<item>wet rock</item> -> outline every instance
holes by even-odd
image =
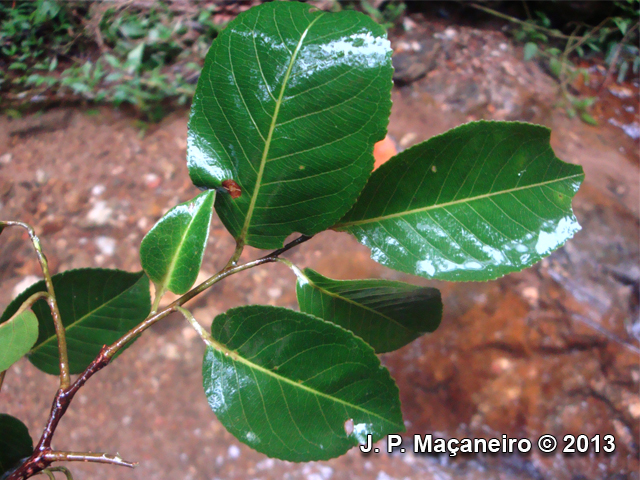
[[[394,69],[393,80],[395,84],[400,86],[409,84],[425,76],[429,70],[429,65],[426,64],[420,61],[412,54],[408,54],[403,52],[393,56],[393,65]]]
[[[396,48],[395,52],[392,59],[394,69],[393,80],[396,85],[401,86],[410,84],[423,77],[436,67],[437,56],[440,49],[440,42],[432,38],[428,38],[420,42],[414,40],[400,44],[400,48]]]

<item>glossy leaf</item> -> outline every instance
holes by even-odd
[[[27,427],[19,420],[7,414],[0,413],[0,477],[6,472],[17,467],[22,459],[31,455],[33,451],[33,443]]]
[[[297,287],[297,297],[301,311],[315,316],[339,325],[365,340],[378,353],[393,351],[407,344],[427,332],[432,332],[439,326],[442,315],[442,305],[440,293],[436,288],[414,286],[406,283],[384,280],[350,280],[342,281],[330,279],[310,269],[306,269],[298,278]]]
[[[178,205],[165,214],[156,224],[143,239],[140,247],[141,265],[151,280],[156,284],[157,290],[163,292],[167,289],[177,294],[184,294],[192,287],[195,282],[199,272],[209,233],[215,195],[215,191],[208,191],[199,195],[191,201]]]
[[[96,269],[87,268],[67,271],[53,276],[52,279],[62,321],[65,327],[70,369],[71,374],[81,373],[99,353],[103,345],[112,343],[138,324],[149,314],[151,308],[148,277],[143,272],[131,273],[118,270]],[[38,368],[46,373],[58,375],[59,371],[58,346],[52,317],[46,302],[40,300],[33,305],[32,309],[38,318],[39,332],[37,342],[28,355],[29,360]],[[44,281],[40,281],[21,293],[7,308],[0,318],[0,324],[8,320],[24,301],[33,294],[40,291],[46,291]]]
[[[563,162],[556,157],[549,144],[550,131],[545,127],[513,122],[488,122],[480,121],[461,126],[402,152],[375,171],[353,209],[334,228],[349,232],[372,250],[372,258],[382,264],[397,270],[430,278],[464,281],[492,279],[530,266],[559,247],[580,228],[571,208],[571,200],[584,178],[582,167]]]
[[[278,307],[248,306],[233,309],[215,318],[212,327],[212,336],[215,341],[207,348],[203,364],[203,385],[211,407],[225,427],[242,442],[269,456],[291,461],[323,460],[339,456],[358,443],[365,443],[367,433],[376,441],[387,434],[404,430],[397,387],[386,369],[381,366],[371,347],[350,332],[310,315]]]
[[[306,4],[295,2],[272,2],[255,7],[241,14],[217,37],[207,55],[194,97],[189,124],[187,161],[191,178],[197,186],[219,190],[216,209],[223,223],[237,240],[258,248],[279,248],[289,234],[296,232],[311,235],[330,227],[353,205],[373,169],[373,147],[375,142],[384,138],[389,115],[392,80],[391,50],[383,28],[364,15],[353,11],[336,13],[321,12]]]
[[[0,324],[0,372],[6,370],[14,363],[27,354],[36,341],[38,336],[38,321],[34,313],[30,310],[26,310],[15,317],[4,323]]]

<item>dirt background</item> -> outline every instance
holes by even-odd
[[[347,235],[327,231],[288,255],[300,267],[310,267],[334,278],[388,278],[441,287],[446,312],[440,329],[383,358],[399,385],[408,436],[431,433],[437,436],[526,437],[534,441],[542,434],[615,434],[615,454],[544,455],[535,449],[528,455],[445,456],[404,454],[363,455],[356,449],[333,461],[301,464],[272,460],[246,447],[225,431],[208,407],[201,385],[202,343],[180,317],[170,317],[147,332],[111,366],[94,377],[81,392],[60,425],[54,444],[58,449],[117,452],[140,465],[132,471],[106,466],[70,464],[78,479],[288,479],[325,480],[370,479],[638,479],[640,434],[640,324],[638,320],[639,236],[638,82],[603,89],[595,112],[602,126],[596,128],[568,118],[556,108],[556,84],[536,63],[522,63],[522,52],[498,31],[415,21],[409,33],[393,38],[396,84],[389,136],[399,150],[465,122],[479,118],[529,121],[553,127],[552,145],[560,159],[584,166],[587,179],[574,200],[575,212],[583,228],[567,245],[531,269],[488,283],[440,283],[409,277],[382,267],[369,259],[369,251]],[[140,270],[138,247],[143,236],[166,210],[198,193],[189,180],[185,160],[188,110],[178,110],[142,135],[131,115],[107,108],[88,110],[78,107],[57,109],[16,120],[0,117],[0,218],[24,220],[36,227],[54,272],[89,266]],[[251,303],[296,307],[293,275],[281,265],[270,265],[228,278],[189,306],[203,325],[230,307]],[[56,381],[22,360],[8,372],[0,397],[1,410],[22,419],[37,439],[47,416]],[[0,305],[5,305],[40,274],[38,265],[26,237],[9,229],[0,238]],[[201,277],[219,271],[233,251],[233,241],[217,218],[213,224]],[[599,84],[595,68],[593,84],[579,87],[587,90]],[[261,254],[248,248],[244,261]]]

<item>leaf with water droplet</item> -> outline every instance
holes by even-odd
[[[278,307],[246,306],[233,309],[216,317],[212,324],[211,335],[203,363],[203,386],[210,405],[223,425],[242,442],[269,456],[291,461],[325,460],[341,455],[355,445],[366,442],[366,435],[371,433],[374,443],[386,434],[404,431],[397,386],[368,344],[343,328],[310,315]]]
[[[260,248],[280,248],[288,234],[296,232],[312,235],[330,227],[352,206],[373,169],[373,145],[385,137],[391,104],[392,70],[390,45],[383,28],[365,15],[350,10],[336,13],[323,12],[298,2],[270,2],[253,8],[237,16],[215,40],[207,55],[194,96],[189,124],[187,162],[191,178],[197,186],[220,191],[215,207],[223,223],[238,242]]]
[[[532,265],[562,245],[580,228],[571,208],[571,200],[585,177],[581,166],[565,163],[556,157],[549,143],[550,130],[544,127],[516,122],[489,122],[481,121],[460,126],[404,151],[376,170],[355,205],[334,228],[351,233],[363,244],[371,249],[373,260],[397,270],[430,278],[459,281],[490,280]]]

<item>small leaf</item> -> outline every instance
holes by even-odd
[[[19,420],[7,414],[0,413],[0,476],[19,465],[21,460],[31,455],[33,451],[33,442],[29,434],[28,428]]]
[[[160,292],[169,290],[177,294],[185,294],[195,282],[200,269],[204,252],[207,242],[212,214],[215,191],[210,190],[199,195],[191,201],[179,205],[175,207],[162,217],[143,239],[140,248],[141,263],[144,270]]]
[[[353,280],[341,281],[329,279],[310,269],[304,269],[304,276],[299,276],[297,284],[297,296],[301,311],[337,324],[359,336],[379,353],[393,351],[409,343],[423,334],[434,331],[440,323],[442,315],[442,304],[439,290],[434,288],[420,287],[405,283],[385,280]]]
[[[0,324],[0,372],[6,370],[14,363],[27,354],[36,342],[38,335],[38,321],[34,313],[30,310],[26,310],[15,317],[4,323]]]
[[[368,345],[350,332],[310,315],[278,307],[247,306],[233,309],[216,317],[212,325],[212,336],[203,361],[203,384],[210,406],[227,429],[242,442],[269,456],[291,461],[324,460],[338,456],[359,443],[365,443],[367,434],[371,434],[374,442],[390,433],[404,431],[397,386]]]
[[[527,42],[524,47],[524,61],[528,61],[532,59],[537,55],[538,49],[537,44],[533,42]]]
[[[238,242],[259,248],[280,248],[288,234],[296,232],[312,235],[330,227],[353,205],[373,169],[373,145],[385,137],[391,104],[392,70],[390,45],[384,29],[366,16],[354,11],[334,13],[322,12],[300,2],[268,2],[239,14],[215,40],[207,55],[194,97],[189,124],[187,161],[190,175],[195,185],[220,191],[215,206],[221,220]],[[223,188],[228,181],[233,181],[233,189]]]
[[[96,269],[87,268],[67,271],[53,276],[52,280],[63,324],[65,328],[69,360],[70,373],[74,374],[81,373],[98,354],[103,346],[114,342],[145,319],[151,309],[148,277],[143,272],[131,273],[118,270]],[[29,360],[38,368],[46,373],[59,375],[59,367],[57,339],[52,317],[46,302],[40,300],[31,307],[39,321],[39,334],[35,345],[28,355]],[[0,318],[0,324],[6,322],[18,309],[27,298],[37,292],[47,290],[44,281],[40,281],[23,292],[10,303]]]
[[[463,125],[404,151],[377,169],[353,208],[334,228],[354,234],[358,240],[372,250],[372,258],[382,264],[400,271],[432,278],[458,281],[489,280],[530,266],[559,247],[580,228],[571,209],[571,200],[584,178],[582,167],[563,162],[556,157],[549,144],[550,130],[544,127],[515,122],[480,122]]]
[[[583,98],[573,98],[572,97],[571,102],[576,109],[580,110],[584,110],[590,107],[594,104],[597,99],[597,97],[585,97]]]
[[[586,123],[590,125],[597,126],[599,125],[597,120],[592,116],[586,112],[581,112],[580,115],[581,120]]]
[[[550,58],[549,61],[549,67],[552,73],[556,78],[560,78],[562,71],[562,62],[556,58]]]
[[[631,19],[627,19],[620,17],[613,17],[612,19],[622,34],[623,35],[625,35],[628,27],[631,21]]]
[[[624,61],[620,64],[617,78],[616,82],[620,84],[620,83],[624,82],[625,79],[629,68],[629,65],[628,61]]]

